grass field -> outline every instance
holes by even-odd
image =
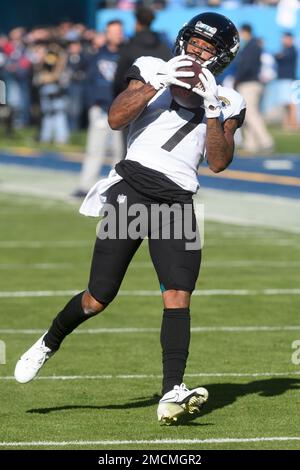
[[[0,412],[0,448],[135,449],[299,449],[300,366],[292,364],[292,341],[300,339],[299,302],[300,247],[299,236],[281,231],[207,223],[203,266],[197,287],[197,291],[192,302],[192,325],[194,329],[185,381],[190,388],[199,385],[206,386],[210,394],[209,404],[198,417],[174,427],[160,427],[156,420],[156,407],[161,384],[161,361],[159,335],[162,307],[156,276],[150,262],[146,242],[136,255],[124,281],[121,294],[104,313],[81,326],[79,332],[68,337],[60,350],[41,372],[39,379],[26,385],[17,384],[12,378],[15,363],[20,355],[35,341],[70,297],[65,291],[85,289],[97,221],[79,216],[75,207],[66,204],[1,194],[0,199],[0,302],[1,316],[0,339],[6,342],[8,364],[0,366],[1,407]],[[133,291],[143,291],[143,295]]]

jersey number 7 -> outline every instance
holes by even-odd
[[[194,111],[190,110],[188,111],[194,112],[194,116],[188,121],[179,129],[178,129],[174,135],[163,144],[161,148],[169,152],[173,150],[190,132],[202,122],[205,114],[203,107]],[[177,113],[180,109],[180,106],[173,100],[171,104],[170,109],[175,110]]]

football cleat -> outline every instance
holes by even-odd
[[[198,413],[200,409],[208,399],[208,391],[204,387],[200,387],[190,390],[182,383],[180,386],[176,385],[172,390],[164,395],[159,402],[157,412],[158,420],[161,424],[168,425],[176,423],[179,416],[186,414],[191,414]]]
[[[54,353],[54,352],[45,345],[44,340],[45,333],[34,345],[23,354],[17,363],[15,368],[14,375],[17,382],[22,383],[26,383],[34,379],[43,365]]]

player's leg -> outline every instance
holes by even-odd
[[[128,237],[124,239],[112,238],[101,239],[97,237],[95,244],[88,289],[74,296],[59,314],[55,317],[49,329],[21,358],[16,365],[15,374],[16,380],[22,383],[28,382],[34,378],[43,365],[59,348],[62,342],[76,327],[105,309],[117,294],[131,259],[141,243],[143,239],[132,239]],[[120,182],[109,190],[108,201],[118,209],[118,196],[120,192],[128,197],[129,201],[135,197],[130,188],[128,188],[125,182]]]
[[[74,296],[58,314],[54,319],[49,329],[43,338],[46,347],[50,349],[52,352],[56,352],[65,338],[67,336],[82,323],[101,312],[105,309],[108,304],[98,301],[92,296],[88,290],[86,290]]]
[[[162,397],[159,403],[157,412],[159,421],[163,424],[169,425],[176,421],[179,416],[187,413],[192,414],[199,412],[201,407],[208,400],[208,393],[206,389],[202,387],[198,387],[193,389],[188,389],[183,382],[183,378],[189,353],[190,337],[190,291],[180,290],[170,288],[162,293],[164,305],[164,310],[161,331],[161,340],[163,367],[163,384]]]
[[[87,290],[72,298],[62,311],[57,315],[44,339],[45,343],[52,351],[56,351],[66,336],[70,334],[73,330],[85,321],[103,311],[113,300],[117,294],[129,264],[133,256],[143,240],[119,239],[101,239],[97,238],[95,244],[90,273],[90,277]]]
[[[15,373],[16,380],[21,383],[27,383],[33,379],[47,360],[59,349],[60,345],[66,336],[72,332],[75,328],[92,316],[98,313],[104,309],[106,305],[98,303],[87,291],[83,291],[72,298],[58,315],[54,319],[48,331],[41,336],[36,343],[32,346],[24,353],[16,364]]]
[[[190,337],[190,298],[199,272],[201,256],[201,251],[186,251],[178,249],[181,244],[179,240],[174,241],[162,240],[155,241],[149,240],[150,251],[152,259],[158,275],[164,304],[164,308],[161,329],[161,342],[163,358],[163,376],[162,393],[164,394],[172,389],[175,385],[179,385],[182,383],[189,351]]]
[[[201,250],[196,241],[199,236],[195,217],[192,210],[192,231],[195,235],[195,240],[187,239],[183,229],[181,239],[172,238],[173,229],[170,230],[171,239],[157,239],[149,238],[149,249],[159,280],[163,298],[164,308],[161,330],[161,338],[163,369],[163,377],[162,398],[159,405],[158,412],[159,420],[165,424],[171,424],[181,414],[199,411],[199,407],[208,399],[208,393],[202,386],[192,390],[187,389],[183,383],[183,378],[189,351],[190,337],[190,299],[199,273],[201,258]],[[193,243],[194,247],[187,245]]]

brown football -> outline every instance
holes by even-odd
[[[200,96],[192,91],[192,89],[188,89],[175,85],[171,85],[170,88],[171,94],[176,103],[180,106],[191,109],[195,108],[199,108],[203,103],[203,97]],[[192,77],[179,77],[178,80],[182,81],[191,85],[191,88],[195,87],[199,82],[199,75],[202,70],[201,64],[191,58],[192,62],[192,66],[180,67],[176,70],[181,71],[193,71],[195,75]]]

